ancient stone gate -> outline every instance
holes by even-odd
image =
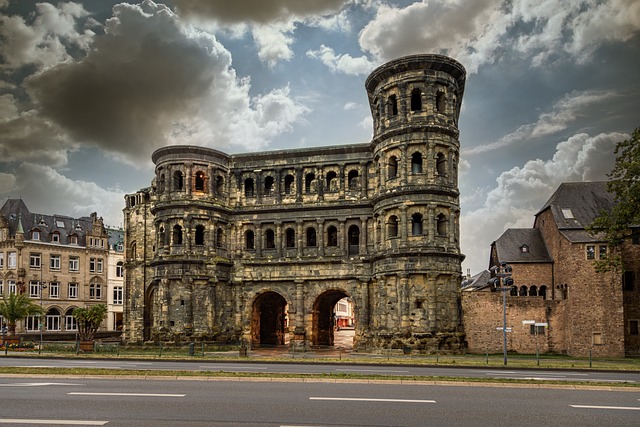
[[[155,176],[150,187],[126,196],[125,221],[126,299],[124,332],[127,342],[154,340],[243,340],[254,345],[333,345],[333,306],[344,296],[353,302],[355,322],[354,347],[404,347],[459,350],[463,343],[458,305],[460,276],[458,164],[460,151],[457,125],[465,80],[465,69],[453,59],[438,55],[416,55],[396,59],[374,70],[365,82],[373,118],[374,134],[371,143],[233,155],[198,146],[169,146],[154,152]]]

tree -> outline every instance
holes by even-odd
[[[75,308],[72,314],[77,322],[79,337],[81,341],[92,341],[100,325],[106,316],[107,312],[107,306],[103,304],[99,304],[88,307]]]
[[[606,260],[596,262],[596,271],[618,271],[624,268],[619,249],[626,239],[631,236],[633,231],[631,227],[640,225],[640,128],[635,128],[631,138],[617,143],[614,153],[616,157],[614,168],[608,176],[610,180],[607,184],[608,191],[614,195],[616,202],[611,211],[603,211],[586,230],[593,234],[602,232],[611,250]]]
[[[35,303],[24,294],[18,294],[12,293],[7,296],[3,296],[3,300],[0,304],[0,316],[1,314],[7,324],[9,335],[15,335],[16,325],[17,321],[28,316],[37,315],[43,315],[44,313],[40,306]]]

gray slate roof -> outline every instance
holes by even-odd
[[[539,229],[532,228],[530,229],[507,229],[494,243],[498,258],[501,262],[514,263],[533,262],[540,263],[551,262],[552,260],[541,232]],[[527,251],[523,253],[522,246],[527,245]]]
[[[469,278],[462,281],[461,287],[462,291],[469,291],[469,292],[478,290],[483,289],[489,286],[488,282],[491,277],[491,274],[489,270],[484,270]]]

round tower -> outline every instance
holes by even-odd
[[[459,244],[459,213],[458,168],[459,158],[458,121],[466,74],[465,69],[457,61],[441,55],[413,55],[390,61],[372,72],[365,82],[373,118],[374,134],[372,141],[373,160],[377,178],[373,199],[375,247],[372,270],[379,294],[374,296],[374,320],[370,340],[377,346],[412,346],[426,349],[443,348],[454,350],[462,345],[458,307],[458,292],[461,275],[461,256]]]

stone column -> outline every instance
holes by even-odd
[[[281,182],[281,176],[282,170],[280,169],[276,169],[275,172],[274,182],[275,188],[274,187],[276,204],[280,204],[282,200],[281,187],[282,189]]]
[[[409,293],[408,278],[408,274],[404,273],[401,273],[398,275],[399,279],[399,312],[399,316],[402,328],[408,327],[410,324],[409,316],[410,308],[409,299],[410,301]]]
[[[297,256],[300,257],[302,256],[302,251],[304,239],[303,238],[303,222],[302,220],[298,220],[296,221],[297,229]]]
[[[361,194],[362,198],[368,198],[368,162],[362,162],[361,165],[362,174],[361,179]]]
[[[276,227],[275,238],[276,256],[279,258],[282,257],[283,249],[283,242],[284,240],[282,234],[282,222],[280,221],[276,221],[275,223]]]
[[[186,195],[189,197],[192,193],[192,185],[193,181],[192,176],[193,170],[193,165],[191,162],[187,162],[186,161],[185,166],[184,187],[186,191]]]
[[[344,199],[345,195],[345,164],[340,164],[339,167],[338,178],[337,176],[338,182],[338,196],[340,200]]]
[[[295,299],[294,320],[295,321],[294,328],[294,333],[296,344],[304,346],[305,341],[306,337],[305,330],[305,319],[304,296],[304,287],[305,281],[298,279],[294,281],[296,289]]]
[[[401,153],[402,159],[398,163],[398,173],[402,172],[400,176],[401,180],[401,185],[406,186],[408,179],[408,168],[410,168],[410,161],[408,158],[408,148],[407,144],[402,144],[400,148],[401,148]]]
[[[340,246],[340,252],[342,256],[346,256],[348,252],[347,250],[348,246],[348,236],[346,236],[345,225],[345,219],[339,219],[339,237],[338,241]]]
[[[301,167],[296,167],[295,169],[296,185],[296,202],[299,202],[298,203],[302,202],[302,195],[304,183],[303,184],[302,169]]]
[[[262,255],[262,243],[263,239],[262,230],[262,225],[259,221],[255,227],[255,233],[254,240],[256,257],[261,257]]]
[[[317,220],[318,226],[318,237],[317,235],[318,252],[319,256],[324,256],[324,219],[319,219]]]
[[[367,246],[368,234],[367,224],[368,218],[365,216],[361,216],[363,217],[360,217],[360,245],[359,251],[361,255],[365,255],[367,254],[367,250],[368,244]]]
[[[401,221],[400,228],[400,247],[406,247],[407,245],[408,226],[407,211],[407,206],[403,204],[400,207],[400,223]]]

